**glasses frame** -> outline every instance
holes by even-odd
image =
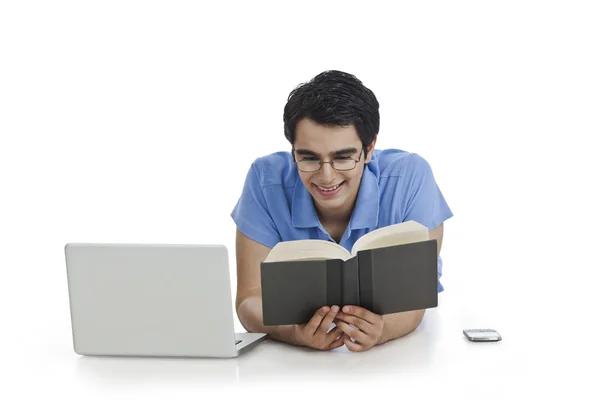
[[[358,159],[338,160],[336,161],[354,161],[354,165],[353,168],[340,170],[335,167],[334,164],[336,160],[333,160],[326,162],[320,159],[319,160],[319,168],[313,171],[305,171],[299,168],[298,163],[302,162],[302,160],[296,162],[295,155],[295,150],[296,149],[292,148],[292,154],[294,163],[299,171],[304,172],[308,172],[312,173],[317,172],[321,170],[324,164],[329,164],[333,169],[337,171],[344,172],[350,171],[355,169],[357,164],[361,159],[362,155],[364,152],[364,147],[359,154]],[[309,161],[313,160],[306,160]]]

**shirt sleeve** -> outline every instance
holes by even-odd
[[[434,229],[447,219],[451,218],[453,214],[436,182],[431,168],[428,162],[422,157],[417,154],[413,153],[410,158],[405,171],[403,182],[400,189],[405,193],[403,204],[404,213],[402,222],[412,220],[418,222],[427,227],[430,231]],[[441,257],[438,257],[437,267],[438,283],[438,292],[443,292],[444,288],[440,281],[442,275],[443,263]]]
[[[428,162],[422,157],[413,153],[410,158],[407,165],[401,187],[402,193],[404,193],[403,207],[404,211],[403,216],[403,222],[412,220],[418,222],[432,230],[439,226],[441,223],[453,216],[453,214],[447,203],[436,182],[431,168]]]
[[[260,169],[256,162],[252,164],[247,174],[242,193],[231,214],[232,218],[241,232],[251,239],[266,246],[271,248],[281,241],[281,239],[268,209],[264,194],[260,182]]]

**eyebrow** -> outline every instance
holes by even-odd
[[[358,149],[350,147],[351,148],[346,148],[330,152],[329,155],[332,156],[342,155],[349,154],[354,154],[358,153]],[[299,155],[318,156],[319,156],[319,154],[311,150],[305,149],[295,149],[295,153]]]

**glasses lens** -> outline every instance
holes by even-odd
[[[334,160],[334,168],[341,171],[350,170],[354,168],[356,164],[354,160]]]
[[[298,161],[297,164],[299,169],[304,172],[314,172],[320,169],[320,161],[316,160],[317,161],[309,160],[304,160],[302,161]]]

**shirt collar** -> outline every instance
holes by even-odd
[[[319,221],[310,192],[306,188],[297,174],[297,176],[292,199],[292,225],[296,228],[300,228],[319,227]]]
[[[375,228],[378,222],[379,206],[379,186],[377,178],[368,166],[364,169],[357,199],[349,224],[350,230],[370,228]],[[303,228],[318,227],[320,224],[311,195],[302,182],[299,176],[297,176],[292,198],[292,225],[296,228]]]
[[[352,230],[370,228],[376,228],[378,223],[379,209],[379,201],[380,193],[378,180],[367,164],[363,173],[356,203],[349,224],[349,228]]]

